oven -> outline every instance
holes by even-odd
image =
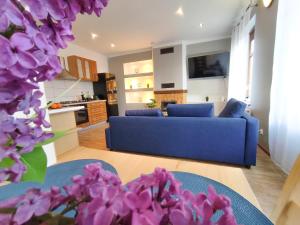
[[[74,112],[75,114],[76,125],[84,124],[85,123],[89,122],[88,113],[87,104],[83,104],[81,105],[75,105],[78,106],[84,106],[84,108]]]

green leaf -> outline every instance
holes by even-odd
[[[8,168],[14,165],[15,163],[15,161],[9,158],[4,158],[0,163],[0,168]]]
[[[33,181],[42,183],[44,180],[46,174],[47,166],[47,157],[42,147],[41,146],[37,146],[32,150],[34,151],[21,155],[21,161],[26,165],[27,169],[26,173],[23,176],[21,180],[24,181]]]
[[[36,145],[39,146],[43,146],[51,143],[54,142],[59,139],[66,135],[67,131],[57,131],[53,132],[54,136],[53,137],[46,140],[45,141],[38,144]]]
[[[12,214],[16,212],[16,208],[0,208],[0,214]]]

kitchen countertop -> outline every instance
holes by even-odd
[[[99,102],[105,102],[108,100],[94,100],[90,101],[84,102],[73,103],[67,104],[63,104],[66,106],[73,105],[71,106],[75,105],[78,105],[87,104]]]
[[[65,107],[58,109],[49,109],[49,115],[52,115],[62,113],[74,111],[77,111],[84,108],[84,106],[75,106],[73,107]]]

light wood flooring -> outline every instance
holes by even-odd
[[[257,164],[255,167],[251,167],[251,169],[242,168],[243,171],[260,204],[265,214],[269,217],[276,204],[277,200],[281,191],[285,180],[287,176],[271,161],[270,157],[259,148],[258,147],[257,156]],[[85,147],[97,149],[106,150],[105,129],[108,125],[106,124],[102,124],[86,130],[79,132],[79,141],[80,145]]]

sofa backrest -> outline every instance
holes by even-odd
[[[126,110],[125,115],[126,116],[141,116],[158,117],[162,117],[163,115],[160,109],[141,109],[139,110]]]
[[[167,108],[168,116],[171,117],[212,117],[214,114],[214,107],[213,103],[205,103],[203,104],[168,104]]]
[[[121,150],[125,150],[150,154],[170,155],[174,156],[197,159],[202,159],[239,164],[243,164],[244,160],[244,156],[246,128],[246,120],[241,118],[189,118],[183,117],[179,118],[171,117],[164,118],[158,117],[110,117],[110,140],[112,149]]]

